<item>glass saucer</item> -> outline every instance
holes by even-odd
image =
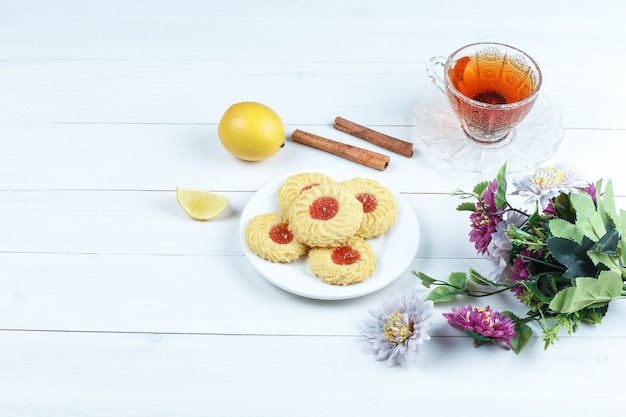
[[[531,170],[554,155],[564,135],[561,112],[557,107],[553,105],[545,94],[540,93],[533,108],[527,116],[511,133],[503,142],[492,145],[482,145],[471,140],[464,133],[444,94],[431,85],[419,99],[414,108],[415,127],[417,131],[417,136],[426,146],[432,154],[458,168],[463,170],[494,175],[505,162],[507,163],[507,172],[511,173]]]

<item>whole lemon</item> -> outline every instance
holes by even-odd
[[[224,148],[237,158],[248,161],[261,161],[274,155],[284,144],[285,139],[284,126],[278,114],[266,105],[255,102],[239,102],[229,107],[221,118],[218,127],[218,135]]]

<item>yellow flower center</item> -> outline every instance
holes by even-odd
[[[474,221],[474,225],[475,227],[479,227],[483,225],[487,225],[491,223],[492,221],[490,217],[486,214],[481,212],[480,216],[476,216],[476,220]]]
[[[476,312],[480,313],[481,318],[481,322],[488,324],[489,330],[493,330],[494,325],[500,321],[498,319],[494,320],[491,317],[491,310],[487,310],[483,308],[476,308]],[[470,316],[472,312],[473,311],[468,311],[466,314],[466,320],[469,324],[470,320]]]
[[[400,312],[395,312],[389,315],[383,324],[383,330],[386,340],[396,343],[403,343],[406,339],[412,335],[411,327],[403,323],[401,319],[402,315]]]
[[[539,172],[535,174],[534,178],[534,182],[542,189],[549,188],[555,185],[562,184],[565,180],[566,176],[565,172],[555,167],[545,167]]]

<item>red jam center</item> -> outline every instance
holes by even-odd
[[[312,202],[309,208],[309,213],[312,219],[317,220],[328,220],[333,218],[338,212],[339,208],[339,204],[335,198],[329,197],[321,197]]]
[[[369,213],[374,211],[377,207],[377,200],[375,196],[371,194],[367,193],[363,193],[356,195],[356,197],[362,204],[364,213]]]
[[[300,191],[301,194],[302,192],[310,189],[316,186],[318,186],[321,184],[317,183],[312,183],[303,187]]]
[[[338,265],[350,265],[356,263],[361,258],[360,253],[356,250],[348,246],[342,246],[334,249],[332,253],[331,258],[334,263]]]
[[[269,232],[269,236],[272,241],[277,244],[287,244],[293,241],[293,234],[289,231],[286,223],[280,223],[282,224],[277,224],[272,227]]]

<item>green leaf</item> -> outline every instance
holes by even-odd
[[[561,313],[573,313],[587,307],[592,307],[599,306],[621,296],[623,286],[620,274],[613,271],[602,271],[597,278],[593,278],[585,277],[572,280],[573,286],[560,291],[553,299],[549,305],[552,310]]]
[[[528,218],[527,222],[528,228],[536,226],[544,222],[544,218],[539,214],[537,210],[535,210]]]
[[[603,217],[605,222],[609,221],[617,230],[622,229],[622,225],[621,218],[616,208],[614,193],[611,180],[608,180],[605,188],[602,194],[602,198],[597,198],[598,211]],[[600,180],[596,187],[598,192],[600,192],[602,183]]]
[[[423,286],[429,289],[431,285],[436,282],[436,280],[425,274],[421,272],[417,272],[413,271],[412,273],[419,278]]]
[[[620,260],[622,265],[626,265],[626,242],[623,240],[621,238],[618,244],[618,250],[620,253]]]
[[[620,215],[619,213],[620,219],[620,225],[616,225],[615,227],[619,230],[621,236],[626,236],[626,215],[626,211],[622,210],[620,210]],[[621,221],[621,219],[625,219],[624,221]]]
[[[594,243],[584,240],[582,245],[572,240],[556,237],[549,237],[547,241],[548,248],[555,259],[563,265],[568,268],[562,276],[566,278],[587,277],[595,277],[597,271],[592,261],[586,252]]]
[[[506,162],[498,172],[496,176],[497,188],[495,196],[495,202],[498,209],[508,204],[506,197],[507,186],[506,173]]]
[[[616,229],[610,228],[605,235],[600,238],[589,250],[595,252],[613,256],[617,255],[617,248],[620,237],[618,232]]]
[[[552,299],[551,295],[544,294],[544,292],[539,288],[538,281],[532,280],[527,280],[520,283],[531,293],[538,298],[541,303],[545,304],[549,304]]]
[[[480,196],[484,190],[488,187],[489,183],[489,181],[482,181],[474,186],[473,191],[477,196]]]
[[[448,281],[450,285],[464,290],[466,288],[467,280],[467,274],[463,272],[454,272],[450,274]]]
[[[510,318],[514,322],[515,326],[514,328],[516,333],[515,337],[511,339],[511,346],[513,351],[518,355],[532,337],[533,333],[532,329],[521,319],[511,312],[509,311],[503,311],[503,315]]]
[[[426,298],[426,299],[434,302],[434,303],[451,301],[458,295],[465,293],[463,291],[453,287],[445,285],[442,285],[432,290]]]
[[[472,282],[483,285],[492,286],[500,286],[497,284],[493,281],[485,277],[474,269],[470,269],[469,273],[469,277]]]
[[[487,337],[475,332],[468,330],[464,330],[464,332],[473,338],[478,344],[482,343],[487,342],[495,343],[495,340],[491,338]]]
[[[571,206],[569,195],[564,193],[562,193],[553,199],[553,207],[558,217],[563,219],[573,224],[576,218],[576,214]]]
[[[603,236],[591,247],[587,253],[591,259],[596,264],[601,263],[609,267],[614,266],[616,262],[611,262],[611,257],[615,257],[618,256],[617,249],[619,242],[619,232],[615,229],[609,229],[607,233]]]
[[[569,239],[577,242],[581,242],[583,234],[577,228],[574,224],[560,218],[556,218],[549,221],[548,226],[550,231],[553,236],[558,237]]]
[[[620,237],[618,231],[611,227],[606,234],[596,243],[591,247],[587,253],[590,258],[594,263],[597,266],[601,269],[612,269],[621,272],[621,268],[615,258],[619,257],[618,249],[620,241]]]
[[[609,303],[604,303],[606,304],[593,308],[584,309],[584,313],[581,317],[581,321],[590,324],[600,324],[603,318],[608,310]]]
[[[571,202],[572,206],[577,214],[577,217],[584,216],[582,217],[587,217],[591,215],[596,212],[596,208],[592,198],[589,194],[581,192],[579,193],[575,193],[569,194],[569,198]]]
[[[476,210],[476,204],[472,202],[465,202],[460,204],[459,204],[456,209],[458,211],[468,211],[475,212]]]
[[[609,270],[609,269],[617,271],[621,271],[621,268],[613,262],[611,256],[609,255],[598,252],[588,252],[589,256],[598,271],[603,270]]]
[[[605,223],[600,214],[596,210],[596,208],[591,196],[585,193],[579,193],[575,194],[571,194],[570,199],[573,207],[576,212],[576,225],[583,234],[595,242],[599,240],[606,232]]]

